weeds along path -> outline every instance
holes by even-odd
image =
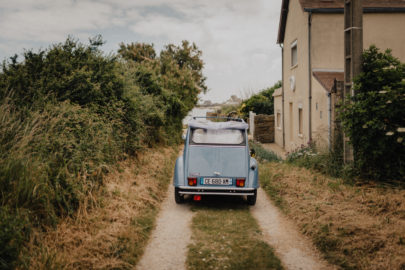
[[[286,269],[300,269],[304,270],[329,269],[335,269],[320,258],[320,256],[310,242],[301,235],[291,222],[284,217],[276,207],[271,203],[266,194],[261,188],[258,192],[257,202],[255,206],[250,208],[253,215],[257,220],[262,230],[264,236],[264,240],[275,249],[275,253],[279,257]]]
[[[165,201],[163,203],[161,211],[157,219],[156,228],[153,232],[149,243],[142,258],[137,266],[137,269],[142,270],[172,270],[180,270],[185,269],[185,264],[187,252],[187,245],[189,244],[191,236],[191,231],[190,226],[193,215],[193,213],[188,205],[186,204],[179,205],[175,203],[173,195],[174,193],[174,187],[170,185]]]
[[[117,169],[108,174],[104,180],[105,184],[103,188],[91,194],[94,206],[89,208],[90,200],[84,202],[75,218],[67,218],[60,223],[56,230],[50,230],[46,232],[36,232],[34,237],[28,245],[29,253],[34,258],[30,263],[30,269],[133,269],[139,261],[150,238],[159,212],[164,201],[163,196],[171,182],[175,160],[178,155],[178,148],[162,147],[151,149],[144,149],[137,159],[130,159],[120,162]],[[174,201],[171,195],[167,200]]]

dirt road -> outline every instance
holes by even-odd
[[[190,226],[193,214],[188,205],[187,204],[177,205],[173,199],[174,189],[172,185],[170,185],[167,196],[162,206],[161,212],[158,217],[156,228],[152,234],[151,239],[141,260],[137,266],[137,269],[142,270],[180,270],[185,269],[185,263],[187,252],[187,246],[191,237],[191,231]]]
[[[187,203],[183,205],[178,205],[174,202],[173,193],[173,187],[171,186],[168,191],[168,195],[164,203],[160,214],[158,218],[156,228],[152,235],[152,239],[146,249],[145,253],[136,269],[158,270],[163,269],[167,270],[172,269],[186,269],[185,263],[187,254],[187,246],[189,243],[191,234],[190,225],[193,215]],[[263,232],[264,238],[274,249],[286,269],[309,269],[313,270],[320,269],[334,269],[322,260],[311,243],[298,232],[290,221],[287,220],[270,201],[262,189],[258,190],[258,200],[256,206],[250,208],[253,215],[257,220]]]
[[[263,190],[259,188],[257,202],[255,206],[250,208],[253,215],[257,220],[263,232],[265,241],[274,248],[277,255],[287,269],[317,270],[330,269],[335,269],[319,258],[320,256],[310,242],[302,236],[291,222],[284,217],[276,207],[272,204]]]

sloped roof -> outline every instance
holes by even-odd
[[[344,72],[338,72],[320,71],[315,71],[317,72],[313,72],[313,75],[317,80],[324,88],[326,91],[330,93],[334,85],[334,81],[336,80],[339,81],[343,81],[344,79]]]
[[[343,13],[344,9],[344,0],[299,0],[301,7],[305,12],[320,13]],[[364,13],[394,13],[405,12],[405,0],[363,0]],[[278,34],[277,43],[280,44],[284,42],[284,36],[288,13],[288,9],[290,0],[282,0],[282,4],[281,8],[279,26]]]
[[[275,89],[273,94],[271,95],[274,97],[281,96],[282,94],[282,87]]]

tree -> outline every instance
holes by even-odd
[[[247,117],[249,113],[249,111],[252,111],[258,114],[266,114],[270,115],[274,113],[274,99],[272,95],[273,95],[274,91],[282,86],[282,83],[280,80],[271,87],[262,90],[258,93],[252,96],[248,99],[242,102],[241,107],[241,111],[243,115],[243,117]]]
[[[137,62],[150,61],[155,59],[156,57],[156,53],[154,49],[154,45],[153,44],[141,43],[132,43],[128,44],[120,43],[120,48],[118,52],[123,58],[127,60],[131,60]]]
[[[354,151],[355,165],[364,177],[380,179],[404,179],[405,175],[405,106],[405,65],[392,55],[390,50],[381,53],[374,45],[363,52],[362,72],[354,81],[355,96],[341,107],[340,116],[344,130],[348,135],[353,146]]]
[[[41,99],[46,100],[52,97],[59,101],[69,100],[80,105],[96,104],[102,106],[120,98],[122,94],[123,86],[115,71],[116,62],[114,57],[104,57],[99,49],[103,42],[98,35],[94,38],[90,39],[90,45],[88,46],[82,44],[70,37],[63,43],[54,45],[46,50],[42,50],[37,53],[30,51],[24,53],[24,60],[20,62],[17,61],[17,57],[12,58],[10,63],[3,62],[2,71],[0,75],[0,100],[4,99],[11,90],[15,96],[14,100],[18,106],[30,106]]]
[[[146,123],[153,123],[154,127],[159,126],[164,127],[164,130],[159,130],[152,136],[158,136],[162,133],[166,133],[178,135],[182,128],[182,120],[197,103],[199,94],[206,91],[205,78],[202,73],[204,64],[201,58],[202,53],[195,44],[191,44],[187,41],[183,41],[180,46],[169,44],[161,51],[159,56],[157,57],[152,45],[140,43],[132,43],[128,45],[121,44],[120,50],[118,51],[121,57],[127,64],[124,73],[128,75],[126,79],[129,85],[134,85],[138,86],[127,89],[125,95],[130,97],[134,103],[143,104],[142,106],[150,108],[146,113]],[[146,104],[144,100],[150,100],[151,104]],[[141,96],[143,100],[139,100]]]

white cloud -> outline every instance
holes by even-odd
[[[211,90],[205,97],[214,100],[226,100],[230,95],[263,88],[271,85],[281,78],[280,49],[275,45],[281,1],[255,0],[224,0],[220,1],[208,0],[97,0],[15,0],[0,2],[0,36],[1,40],[0,53],[1,58],[10,55],[10,48],[19,49],[13,52],[22,52],[18,45],[34,44],[41,43],[44,48],[50,43],[63,41],[70,34],[81,38],[101,33],[108,42],[128,41],[136,37],[138,41],[154,42],[157,49],[161,49],[164,44],[171,43],[177,44],[185,39],[195,42],[203,52],[203,58],[206,64],[204,72],[208,78],[207,83]],[[120,36],[112,35],[119,28]]]
[[[62,2],[58,1],[52,2],[41,1],[36,5],[29,8],[23,5],[22,7],[10,10],[2,15],[0,19],[0,34],[3,39],[18,40],[30,40],[47,42],[64,39],[67,34],[73,34],[78,33],[84,30],[95,29],[101,29],[110,25],[110,20],[114,13],[113,9],[109,5],[87,1],[74,2],[66,1]]]

